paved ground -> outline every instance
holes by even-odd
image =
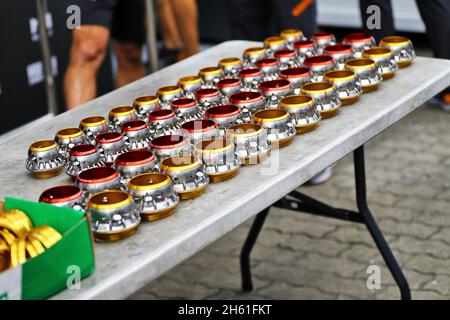
[[[149,285],[130,298],[137,299],[179,298],[186,299],[397,299],[399,294],[394,282],[363,226],[281,210],[272,209],[253,254],[253,265],[255,288],[253,293],[243,293],[239,290],[240,284],[238,254],[249,227],[249,221]],[[386,237],[408,278],[415,299],[450,299],[450,115],[431,107],[423,107],[371,141],[366,148],[366,159],[369,203]],[[348,156],[337,164],[332,180],[320,186],[301,188],[302,192],[322,199],[337,206],[354,208],[354,188],[352,158]],[[368,266],[374,264],[381,268],[381,290],[368,290],[366,283]]]

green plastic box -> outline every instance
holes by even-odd
[[[43,203],[32,202],[13,198],[5,198],[5,210],[16,208],[25,212],[31,220],[34,226],[47,225],[57,230],[63,236],[60,241],[40,255],[28,261],[21,266],[0,273],[0,299],[43,299],[48,298],[64,289],[77,290],[77,281],[93,273],[95,269],[93,242],[90,227],[89,218],[82,212],[67,208],[58,207]]]

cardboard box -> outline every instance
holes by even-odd
[[[42,225],[47,225],[52,227],[62,234],[62,239],[48,250],[18,267],[0,273],[0,299],[42,299],[50,297],[62,290],[70,288],[76,290],[78,284],[81,279],[94,272],[95,268],[92,236],[88,217],[82,212],[67,208],[63,208],[43,203],[32,202],[13,198],[5,198],[5,210],[16,208],[25,212],[32,222],[34,227]]]

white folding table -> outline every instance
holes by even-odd
[[[365,195],[364,160],[363,144],[399,120],[446,87],[450,85],[450,61],[418,57],[410,68],[399,70],[394,78],[382,83],[378,91],[363,95],[355,105],[343,107],[336,117],[322,121],[316,130],[296,137],[293,143],[279,152],[279,169],[270,173],[268,166],[274,162],[268,159],[259,165],[242,167],[236,177],[228,181],[208,186],[204,195],[196,199],[182,202],[173,216],[157,222],[142,223],[135,236],[113,243],[95,243],[96,271],[81,282],[81,290],[65,290],[52,298],[59,299],[110,299],[125,298],[252,217],[257,215],[242,253],[243,289],[251,290],[249,261],[250,253],[269,208],[273,204],[289,208],[300,207],[303,211],[365,223],[369,230],[401,289],[403,298],[409,298],[409,287],[367,206]],[[228,41],[94,100],[78,108],[59,115],[36,127],[19,132],[8,141],[0,141],[1,158],[0,165],[0,197],[9,196],[36,201],[43,190],[52,186],[72,182],[65,174],[46,180],[36,180],[24,169],[28,145],[37,140],[52,138],[58,129],[77,126],[81,118],[93,115],[106,115],[111,108],[118,105],[129,104],[139,95],[152,94],[161,86],[175,84],[181,76],[196,74],[201,67],[216,65],[221,58],[236,56],[240,57],[244,49],[261,44],[247,41]],[[301,194],[291,192],[322,170],[355,150],[358,212],[336,209]],[[292,197],[285,198],[290,192]]]

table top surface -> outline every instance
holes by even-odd
[[[322,121],[316,130],[296,137],[291,145],[276,152],[260,165],[243,167],[234,179],[221,183],[209,185],[203,196],[196,199],[182,202],[173,216],[157,222],[142,223],[134,236],[115,243],[95,243],[96,272],[82,281],[80,290],[67,290],[55,295],[55,299],[114,299],[126,297],[219,238],[305,182],[321,170],[332,164],[399,120],[450,84],[450,61],[430,58],[417,57],[411,67],[399,70],[394,78],[382,83],[379,90],[365,95],[354,105],[343,107],[336,117]],[[65,174],[46,180],[36,180],[24,169],[28,146],[34,141],[52,138],[58,129],[77,126],[82,118],[93,115],[106,115],[111,108],[118,105],[131,104],[135,97],[146,94],[154,94],[159,87],[176,83],[181,76],[196,74],[201,67],[216,65],[221,58],[241,55],[245,48],[261,44],[247,41],[228,41],[87,103],[79,108],[64,113],[34,128],[27,128],[8,141],[0,142],[2,153],[0,164],[0,197],[9,196],[36,201],[43,190],[52,186],[72,182]]]

